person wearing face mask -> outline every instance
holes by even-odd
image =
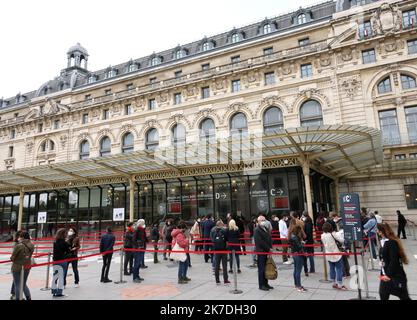
[[[284,214],[280,220],[279,223],[279,230],[280,234],[281,242],[283,246],[283,252],[284,254],[282,256],[283,260],[283,264],[287,265],[291,265],[292,263],[291,261],[286,254],[288,253],[288,247],[286,246],[288,243],[288,231],[287,222],[289,218],[288,214]]]
[[[34,245],[31,243],[29,233],[25,231],[21,231],[15,235],[18,237],[17,243],[14,248],[12,255],[10,259],[13,263],[11,269],[13,277],[13,281],[15,290],[15,299],[20,301],[21,273],[22,267],[24,267],[23,291],[26,298],[26,300],[31,300],[31,294],[29,289],[26,284],[30,272],[31,258],[34,251]]]
[[[271,234],[269,230],[269,224],[266,220],[264,216],[258,216],[258,226],[254,229],[255,250],[256,252],[267,253],[271,252],[272,248],[272,239]],[[268,281],[265,276],[265,271],[267,259],[267,254],[258,254],[258,279],[259,289],[264,291],[268,291],[274,288],[268,284]]]
[[[146,245],[146,238],[145,221],[142,219],[138,221],[138,226],[135,232],[133,239],[133,248],[136,249],[140,249],[144,250]],[[139,276],[139,270],[144,260],[145,251],[139,251],[134,253],[133,276],[133,282],[135,283],[139,283],[145,280]]]
[[[78,251],[81,249],[80,242],[77,232],[78,231],[74,228],[70,228],[67,234],[67,241],[70,247],[70,253],[68,257],[70,259],[79,257],[78,256]],[[73,260],[68,263],[64,273],[64,289],[66,285],[66,278],[69,266],[71,264],[74,273],[75,287],[78,288],[79,286],[78,260]]]

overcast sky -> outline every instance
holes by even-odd
[[[17,94],[37,90],[43,83],[56,77],[66,66],[66,52],[70,47],[78,42],[89,51],[89,70],[93,71],[145,56],[174,47],[178,45],[200,40],[205,36],[213,35],[255,22],[313,4],[325,1],[315,0],[213,0],[206,1],[196,0],[140,0],[73,0],[69,1],[57,0],[0,0],[0,97],[9,98]]]

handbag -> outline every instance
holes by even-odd
[[[342,244],[337,240],[335,238],[332,233],[331,235],[335,242],[339,251],[342,252],[346,252],[346,249],[344,248],[343,244]]]
[[[184,248],[180,247],[177,242],[176,244],[175,242],[174,248],[173,246],[172,251],[184,251],[182,252],[171,252],[169,257],[175,261],[184,262],[188,259],[187,258]]]
[[[276,265],[272,257],[273,256],[268,256],[265,268],[265,278],[268,280],[276,280],[278,276],[278,273]]]

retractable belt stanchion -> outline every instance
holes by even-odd
[[[369,291],[367,275],[367,266],[365,266],[364,255],[364,253],[365,249],[363,243],[362,245],[362,249],[361,253],[362,261],[362,266],[363,272],[364,284],[366,296],[363,300],[374,300],[377,298],[369,296]],[[371,255],[371,260],[372,258],[372,253]],[[359,279],[358,280],[359,282]]]
[[[234,283],[234,290],[231,290],[230,293],[235,294],[242,294],[243,292],[242,290],[238,290],[237,287],[237,267],[236,254],[236,250],[233,250],[232,253],[233,265]]]
[[[379,271],[379,270],[374,268],[374,262],[373,251],[375,250],[373,240],[371,237],[368,237],[369,250],[370,254],[371,268],[369,271]]]
[[[320,283],[330,283],[333,282],[328,279],[327,260],[325,254],[324,256],[325,250],[323,247],[323,263],[324,275],[324,279],[319,280]]]
[[[359,275],[359,267],[358,263],[357,254],[356,241],[353,241],[353,247],[355,263],[355,270],[357,282],[358,290],[358,298],[350,299],[353,300],[363,300],[362,296],[361,287],[361,283]],[[362,261],[362,267],[364,264],[363,251],[362,253],[361,251]]]
[[[123,280],[123,272],[124,264],[123,266],[124,254],[124,247],[123,244],[120,250],[120,281],[115,282],[115,284],[123,284],[127,282]]]
[[[47,263],[48,261],[47,267],[46,278],[46,282],[45,287],[40,290],[43,291],[47,291],[51,289],[49,286],[50,267],[51,255],[50,251],[48,254],[48,258]]]
[[[24,265],[22,265],[22,267],[20,275],[19,293],[19,300],[23,300],[23,296],[24,280]]]

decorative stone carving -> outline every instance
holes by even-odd
[[[285,75],[283,76],[289,75],[293,73],[295,73],[295,65],[292,63],[287,62],[283,64],[278,68],[279,75]]]
[[[175,114],[169,118],[168,123],[167,129],[174,123],[185,123],[188,129],[191,130],[192,128],[191,124],[187,118],[184,115],[180,114]]]
[[[160,106],[164,104],[168,103],[168,99],[169,97],[167,92],[166,91],[162,93],[159,93],[155,98],[158,105],[159,106]]]
[[[372,28],[375,36],[376,35],[389,34],[398,31],[402,30],[402,13],[398,6],[394,4],[384,3],[373,13],[371,20]]]
[[[15,158],[9,158],[4,160],[6,168],[9,169],[8,167],[10,167],[14,168],[15,160]]]
[[[372,14],[371,20],[371,24],[374,36],[375,35],[382,35],[383,33],[383,31],[380,19],[379,13],[380,12],[376,11]]]
[[[182,92],[182,93],[186,101],[191,100],[195,100],[198,96],[198,90],[196,86],[197,85],[193,85],[186,87]]]
[[[117,103],[115,103],[114,105],[113,103],[111,110],[112,108],[112,113],[113,115],[117,115],[121,114],[122,107],[121,104]]]
[[[133,103],[135,111],[135,112],[140,111],[144,111],[146,106],[145,105],[145,98],[143,97],[138,97],[136,98],[135,98]]]
[[[356,96],[361,84],[357,77],[351,77],[343,80],[340,86],[345,92],[346,96],[352,100],[353,100],[355,96]]]
[[[44,115],[54,115],[56,114],[70,111],[70,108],[64,104],[58,103],[52,99],[50,98],[48,98],[46,104],[45,102],[44,111]]]
[[[296,109],[301,101],[306,100],[312,99],[316,99],[320,102],[324,102],[326,104],[321,106],[324,108],[327,108],[331,106],[331,105],[330,101],[328,97],[322,94],[320,90],[313,88],[310,89],[308,89],[300,91],[295,99],[290,112],[291,113]]]
[[[218,78],[214,80],[211,87],[214,95],[221,94],[223,94],[227,92],[227,82],[225,78]]]
[[[253,111],[247,107],[248,106],[244,103],[237,102],[239,103],[234,103],[229,106],[224,116],[223,116],[221,124],[223,124],[233,113],[242,112],[250,116],[252,118],[250,119],[255,119],[255,115]]]
[[[259,105],[256,111],[255,112],[255,117],[256,119],[260,119],[262,117],[261,112],[265,109],[271,106],[275,106],[279,107],[283,109],[283,113],[290,113],[292,112],[292,108],[280,97],[276,95],[272,96],[270,96],[263,99],[262,100]]]
[[[61,136],[60,137],[61,147],[64,148],[66,147],[66,144],[68,140],[68,136],[64,135],[63,135]]]
[[[198,122],[205,118],[211,117],[209,118],[215,118],[216,122],[218,123],[222,123],[222,120],[214,110],[210,108],[206,108],[198,112],[192,124],[192,128],[196,128]]]
[[[27,142],[26,145],[26,149],[28,153],[32,153],[33,152],[34,142],[30,141],[31,142]]]

